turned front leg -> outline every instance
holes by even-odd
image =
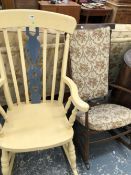
[[[74,145],[72,141],[70,141],[69,144],[68,151],[69,149],[69,154],[70,162],[74,175],[78,175],[77,171],[76,162],[76,158],[75,149]]]
[[[7,151],[3,150],[2,151],[1,164],[2,171],[2,175],[8,175],[9,171],[9,155]]]

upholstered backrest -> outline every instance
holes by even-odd
[[[48,37],[49,33],[53,33],[55,40],[54,44],[55,46],[54,52],[54,56],[52,60],[53,68],[54,69],[49,71],[52,72],[52,84],[50,96],[53,103],[55,93],[57,70],[58,56],[59,52],[60,42],[61,35],[63,35],[65,39],[62,64],[61,75],[63,77],[66,73],[70,35],[73,33],[76,26],[76,22],[74,18],[69,16],[64,15],[55,13],[36,10],[4,10],[0,12],[0,30],[2,33],[2,37],[5,42],[5,45],[8,58],[9,67],[5,67],[3,58],[1,53],[0,56],[0,74],[1,82],[0,86],[3,86],[5,97],[9,108],[11,108],[13,103],[12,100],[12,94],[10,93],[10,89],[8,85],[7,73],[10,69],[11,75],[11,79],[13,80],[14,88],[14,92],[16,97],[16,101],[18,105],[23,101],[21,100],[19,83],[23,85],[25,100],[26,103],[32,102],[33,103],[40,103],[42,98],[45,103],[47,95],[47,68],[48,56],[47,52],[48,44]],[[16,47],[19,48],[19,53],[17,59],[17,63],[14,64],[14,57],[12,48],[10,44],[10,40],[9,31],[16,31],[17,39],[15,36],[16,42]],[[63,82],[60,82],[59,98],[62,102],[62,96],[64,89]],[[23,78],[23,82],[18,82],[18,78],[15,71],[21,72]],[[40,44],[39,37],[42,34],[42,44]],[[21,69],[18,70],[17,65],[21,65]]]
[[[110,28],[108,27],[102,27],[104,28],[86,29],[79,29],[74,32],[70,45],[70,49],[71,69],[71,75],[73,80],[74,80],[78,87],[80,97],[84,100],[87,100],[107,95],[108,91],[108,76],[109,58],[110,38]]]

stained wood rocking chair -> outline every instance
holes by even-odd
[[[90,144],[95,144],[99,142],[113,140],[111,139],[116,139],[121,142],[129,148],[131,149],[131,142],[130,138],[131,128],[130,123],[131,125],[131,109],[115,104],[110,103],[107,101],[108,91],[108,78],[109,62],[110,40],[110,27],[101,27],[93,25],[83,25],[82,27],[78,26],[78,30],[74,32],[71,42],[70,50],[71,68],[71,76],[75,83],[77,84],[80,97],[86,101],[90,104],[90,110],[86,113],[77,112],[77,118],[75,128],[75,141],[82,155],[84,161],[88,169],[90,168],[89,161],[89,152]],[[96,134],[99,134],[108,130],[111,134],[111,136],[93,140],[89,139]],[[120,89],[120,87],[116,85],[112,85],[112,87]],[[124,88],[127,93],[131,93],[128,89]],[[124,139],[122,138],[126,135],[130,137]]]
[[[38,150],[42,150],[59,146],[63,146],[65,152],[72,168],[73,174],[77,175],[75,149],[72,141],[73,135],[73,126],[76,116],[78,110],[85,112],[88,112],[89,106],[85,102],[80,99],[76,85],[71,79],[66,76],[66,71],[67,65],[70,35],[73,34],[76,24],[75,19],[69,16],[54,13],[35,10],[4,10],[0,12],[0,26],[5,42],[10,68],[13,81],[16,98],[17,103],[13,103],[12,96],[10,92],[10,88],[8,85],[8,79],[6,73],[6,67],[4,66],[4,62],[1,52],[0,55],[0,87],[3,89],[8,107],[7,114],[0,105],[0,112],[5,120],[3,128],[1,124],[0,141],[0,147],[2,150],[2,155],[1,162],[3,175],[10,175],[12,169],[15,156],[15,153],[28,152]],[[17,60],[21,63],[22,72],[25,97],[25,102],[21,100],[14,62],[8,34],[9,29],[11,28],[16,31],[20,56]],[[47,100],[47,96],[46,92],[47,88],[46,79],[46,64],[48,60],[47,57],[47,48],[48,44],[47,42],[49,29],[53,29],[53,33],[55,33],[55,47],[54,58],[53,75],[51,93],[51,100]],[[59,45],[61,33],[66,35],[63,57],[61,73],[59,96],[58,100],[54,100],[56,83],[57,65],[59,50]],[[71,94],[65,107],[64,108],[63,101],[65,83],[69,86]],[[42,30],[43,40],[42,49],[43,53],[41,57],[38,55],[41,51],[40,44],[38,38],[40,29]],[[71,103],[75,106],[68,121],[66,113]],[[24,47],[23,34],[27,34],[28,40]],[[33,35],[30,31],[34,31]],[[40,60],[42,64],[40,68]],[[28,68],[26,64],[28,61]]]

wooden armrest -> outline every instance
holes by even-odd
[[[119,85],[111,84],[109,85],[114,88],[115,88],[128,93],[131,94],[131,90],[128,89],[120,86]]]
[[[0,87],[4,84],[4,80],[6,79],[2,78],[0,80]]]
[[[80,98],[78,93],[78,89],[76,85],[73,81],[74,80],[72,80],[68,77],[63,77],[63,80],[65,84],[67,84],[70,90],[71,94],[71,100],[75,107],[79,110],[83,112],[87,112],[89,109],[89,105]]]

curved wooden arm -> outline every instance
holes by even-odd
[[[4,83],[5,78],[4,80],[4,78],[0,78],[0,88]]]
[[[63,80],[65,84],[67,84],[70,89],[71,95],[71,100],[75,107],[79,110],[83,112],[87,112],[89,109],[89,105],[80,98],[78,94],[78,89],[76,85],[73,81],[74,80],[72,80],[68,77],[63,77]]]
[[[114,88],[115,88],[128,93],[131,94],[131,90],[128,89],[120,86],[119,85],[111,84],[109,85]]]

